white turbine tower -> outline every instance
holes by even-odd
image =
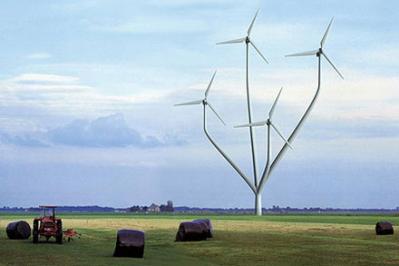
[[[309,115],[319,95],[320,90],[321,86],[321,56],[323,56],[334,69],[343,80],[343,76],[326,55],[323,49],[331,26],[334,18],[332,18],[320,42],[320,48],[317,50],[310,51],[287,55],[287,57],[300,56],[307,56],[316,55],[318,62],[318,83],[316,91],[314,96],[301,118],[289,137],[287,142],[277,154],[273,161],[269,163],[271,160],[270,149],[268,146],[268,156],[266,166],[264,170],[258,187],[258,191],[261,192],[265,183],[269,178],[272,172],[279,162],[286,151],[290,146],[289,143],[292,143],[294,139],[298,133],[300,129]]]
[[[217,45],[222,44],[226,44],[245,43],[246,47],[246,91],[247,101],[248,119],[248,123],[252,123],[252,110],[250,97],[249,84],[249,45],[251,45],[262,59],[267,63],[268,63],[267,59],[264,56],[256,46],[250,37],[253,26],[258,14],[259,10],[257,10],[247,30],[246,36],[241,38],[217,43]],[[250,143],[251,147],[252,161],[253,172],[254,186],[256,187],[258,184],[258,179],[257,164],[255,144],[255,135],[252,127],[249,127]],[[261,195],[255,192],[255,208],[257,213],[259,214],[262,212],[261,207]]]

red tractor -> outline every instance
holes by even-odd
[[[43,216],[39,218],[35,218],[33,222],[33,243],[38,243],[40,237],[45,237],[47,241],[52,237],[56,238],[56,243],[62,244],[63,240],[62,222],[60,218],[55,218],[55,210],[56,206],[38,206],[43,209]]]

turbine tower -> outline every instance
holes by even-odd
[[[273,115],[283,89],[281,88],[268,113],[266,120],[258,122],[252,122],[251,106],[248,75],[248,51],[250,44],[262,58],[267,63],[266,59],[253,43],[250,37],[252,28],[258,13],[257,11],[247,31],[246,37],[219,43],[217,44],[241,43],[245,42],[246,46],[246,86],[248,114],[248,123],[235,127],[248,127],[250,136],[252,157],[253,173],[254,176],[253,181],[242,171],[219,146],[209,133],[207,129],[207,107],[209,107],[219,119],[220,121],[224,122],[212,106],[208,102],[207,97],[211,86],[216,73],[214,73],[206,91],[204,99],[184,103],[175,105],[186,105],[203,104],[203,126],[204,132],[210,142],[243,179],[247,184],[255,196],[255,211],[256,215],[262,215],[262,208],[261,195],[265,184],[289,147],[292,149],[291,144],[305,121],[309,115],[318,97],[321,86],[321,57],[324,57],[343,80],[342,75],[327,56],[323,50],[333,20],[332,18],[320,42],[320,47],[316,50],[293,54],[286,56],[307,56],[316,55],[318,62],[318,75],[317,88],[314,96],[297,124],[288,138],[285,138],[273,121]],[[253,128],[259,126],[267,126],[267,151],[266,162],[262,173],[259,180],[257,175],[256,154]],[[274,158],[272,158],[271,149],[271,134],[272,128],[284,142],[283,146]]]
[[[321,84],[321,56],[323,56],[334,69],[342,79],[344,79],[343,75],[339,71],[325,54],[323,48],[325,43],[331,26],[334,18],[332,18],[320,42],[320,46],[318,50],[309,51],[305,52],[288,55],[285,57],[303,56],[307,56],[316,55],[318,62],[318,75],[317,88],[315,93],[312,99],[307,108],[294,129],[288,138],[286,142],[273,160],[271,160],[270,148],[270,134],[268,134],[268,150],[266,167],[264,168],[258,188],[258,192],[262,193],[264,185],[269,178],[275,168],[278,164],[282,157],[290,146],[290,143],[292,143],[299,131],[302,126],[308,117],[316,102],[320,92]]]
[[[250,96],[249,83],[249,45],[251,45],[262,59],[267,63],[268,63],[267,59],[264,56],[256,46],[250,37],[252,29],[258,14],[259,10],[258,8],[247,30],[247,35],[241,38],[217,43],[217,45],[226,44],[245,43],[246,53],[246,91],[247,103],[248,119],[248,123],[252,123],[252,109]],[[258,185],[258,178],[256,153],[255,144],[255,136],[253,128],[249,126],[249,132],[251,149],[253,173],[254,185],[256,188]],[[261,206],[261,194],[256,192],[255,197],[255,208],[257,213],[262,213]]]

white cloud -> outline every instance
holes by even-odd
[[[30,132],[44,132],[45,130],[46,129],[42,128],[34,122],[32,120],[28,120],[14,117],[10,118],[6,117],[2,117],[0,120],[1,129],[6,132],[10,134],[16,134],[25,133],[27,128],[28,128]]]
[[[79,84],[79,78],[70,76],[47,74],[29,73],[25,73],[12,78],[0,81],[0,90],[4,96],[12,96],[21,99],[34,99],[32,98],[40,99],[47,98],[50,94],[59,93],[79,93],[91,91],[91,87]]]
[[[399,78],[395,76],[373,75],[364,73],[360,71],[352,71],[345,68],[341,69],[347,79],[341,80],[325,61],[323,67],[320,98],[317,104],[317,111],[313,114],[320,118],[333,118],[354,119],[359,118],[370,119],[374,118],[392,120],[398,120],[399,108],[397,104],[399,100],[399,91],[396,86],[399,82]],[[286,107],[302,110],[308,105],[314,94],[317,86],[317,69],[316,68],[302,69],[277,69],[265,72],[266,71],[253,70],[250,86],[252,101],[260,103],[270,103],[275,97],[280,87],[285,87],[279,103],[288,106]],[[209,97],[218,97],[218,93],[224,97],[232,97],[236,99],[245,99],[245,93],[244,72],[240,69],[232,68],[228,69],[220,69],[214,83],[213,90]],[[207,80],[203,83],[194,85],[190,88],[198,90],[198,96],[206,86]]]
[[[399,48],[392,45],[382,44],[377,48],[375,47],[358,49],[348,49],[345,51],[345,58],[349,61],[361,64],[365,66],[370,65],[371,62],[373,66],[384,66],[384,68],[388,68],[394,66],[399,67],[399,61],[398,63],[399,53]]]
[[[288,23],[278,22],[258,22],[253,28],[253,38],[255,42],[264,43],[269,45],[273,43],[281,43],[280,45],[284,45],[284,42],[290,41],[290,45],[301,42],[305,37],[312,38],[318,37],[318,28],[320,27],[314,27],[314,25],[310,25],[301,21],[302,22],[294,22]],[[321,37],[321,31],[319,34]]]
[[[171,0],[165,1],[155,0],[146,1],[152,5],[157,6],[176,7],[188,6],[192,6],[200,4],[203,5],[211,5],[213,6],[217,4],[217,5],[224,4],[231,4],[231,1],[225,0]]]
[[[74,83],[80,80],[78,79],[80,78],[74,77],[61,75],[45,74],[29,73],[25,73],[27,74],[22,74],[15,77],[10,80],[17,83],[70,83]]]
[[[110,113],[123,110],[127,108],[131,108],[133,104],[152,102],[159,102],[165,93],[153,90],[145,91],[129,95],[112,95],[101,93],[95,88],[81,83],[78,77],[60,75],[46,74],[26,73],[6,80],[0,81],[0,102],[1,106],[9,108],[38,108],[45,109],[52,112],[58,112],[85,115],[92,114],[96,115],[103,112]]]
[[[48,53],[42,52],[38,52],[40,53],[33,53],[28,55],[27,57],[28,59],[37,60],[48,59],[52,57],[52,55]]]
[[[92,22],[88,25],[90,29],[96,31],[112,32],[117,33],[139,33],[143,34],[164,33],[189,33],[203,31],[208,29],[208,25],[203,21],[198,19],[182,18],[177,19],[172,17],[150,17],[136,17],[135,19],[128,21],[111,21],[107,23],[96,23]]]
[[[42,146],[59,145],[85,147],[89,148],[100,147],[107,147],[111,148],[118,147],[126,147],[131,146],[145,148],[152,148],[162,146],[178,146],[186,143],[178,137],[169,133],[159,137],[152,135],[143,135],[135,129],[130,127],[122,114],[114,114],[106,116],[100,117],[93,120],[76,119],[66,124],[50,129],[43,129],[38,127],[35,123],[19,119],[19,121],[4,119],[0,120],[0,123],[5,125],[0,132],[0,143],[10,144],[18,146]],[[21,130],[21,126],[24,126]]]

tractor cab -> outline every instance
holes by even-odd
[[[55,212],[56,206],[39,206],[39,208],[42,208],[43,212],[43,217],[49,217],[54,218],[55,216]]]
[[[39,206],[39,208],[42,208],[42,214],[43,214],[41,218],[44,221],[52,222],[55,221],[55,212],[56,206]]]
[[[38,243],[40,238],[41,237],[45,237],[47,242],[51,237],[55,238],[57,243],[62,244],[63,235],[62,226],[62,222],[60,218],[56,218],[56,214],[55,212],[56,206],[39,206],[43,211],[43,216],[34,219],[33,224],[33,243]]]

